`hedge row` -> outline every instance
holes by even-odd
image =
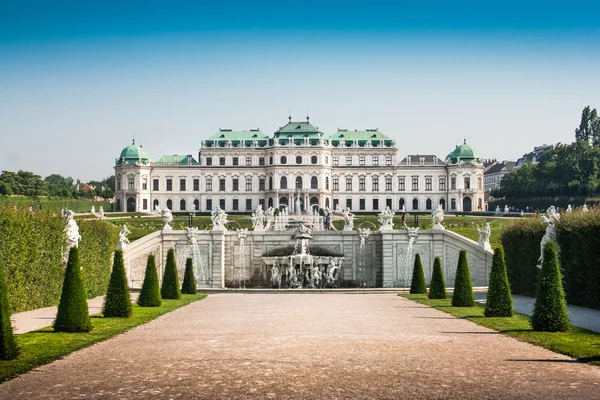
[[[600,234],[600,208],[594,208],[588,213],[575,212],[570,214],[562,212],[560,221],[557,225],[557,241],[566,297],[569,304],[592,308],[600,309]],[[503,230],[501,241],[505,251],[505,257],[508,276],[513,294],[535,295],[536,287],[539,270],[537,266],[540,253],[540,242],[545,232],[545,226],[540,217],[517,220]]]
[[[57,305],[60,297],[63,278],[65,270],[62,262],[65,224],[63,217],[57,212],[35,210],[31,212],[26,208],[0,205],[0,258],[6,279],[11,312],[19,312],[44,307]],[[83,277],[89,298],[105,294],[111,268],[111,256],[117,241],[119,229],[106,221],[79,221],[80,232],[82,239],[79,244]]]

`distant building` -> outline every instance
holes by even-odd
[[[534,148],[532,152],[525,154],[520,158],[518,159],[514,168],[519,168],[524,165],[527,161],[531,161],[533,164],[537,164],[541,155],[546,151],[554,148],[554,145],[543,144],[543,145]]]
[[[409,155],[398,163],[396,142],[376,129],[368,129],[364,131],[338,129],[334,134],[327,136],[309,122],[293,122],[291,118],[270,137],[257,130],[237,131],[222,129],[203,141],[197,160],[191,155],[164,156],[153,163],[145,151],[134,143],[124,148],[115,163],[115,207],[117,211],[150,211],[158,207],[180,212],[200,211],[209,212],[219,207],[228,212],[251,212],[258,206],[279,208],[288,207],[291,213],[298,203],[303,213],[313,207],[348,208],[355,211],[379,212],[387,206],[396,211],[403,209],[409,212],[430,212],[440,204],[445,211],[472,211],[485,209],[483,183],[484,167],[476,152],[465,142],[457,147],[444,160],[432,155]]]
[[[484,176],[484,189],[485,193],[489,193],[490,191],[495,189],[499,187],[501,181],[504,175],[512,171],[516,167],[517,162],[509,161],[503,161],[501,162],[495,162],[491,164],[485,169]]]

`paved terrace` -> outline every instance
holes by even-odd
[[[600,398],[600,368],[578,363],[569,358],[501,335],[485,328],[391,294],[370,295],[352,294],[216,294],[107,341],[87,348],[0,386],[0,398],[62,399],[67,398],[110,399],[187,398],[226,399],[240,398],[275,399],[535,399]]]

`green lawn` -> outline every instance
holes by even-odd
[[[429,300],[425,294],[416,295],[400,294],[404,297],[440,310],[460,318],[466,319],[522,341],[531,343],[559,353],[567,355],[585,363],[600,366],[600,333],[595,332],[573,326],[569,331],[553,333],[549,332],[537,332],[532,330],[529,316],[517,314],[510,318],[487,318],[483,316],[484,306],[479,304],[474,307],[451,307],[451,299],[435,300]]]
[[[10,361],[0,361],[0,383],[39,366],[61,358],[75,351],[107,339],[132,328],[150,321],[162,315],[193,302],[205,298],[206,294],[190,295],[183,294],[181,300],[163,300],[161,307],[139,307],[134,303],[133,308],[133,316],[129,318],[103,318],[100,314],[92,316],[93,331],[86,333],[55,333],[51,327],[15,336],[20,353],[17,359]]]

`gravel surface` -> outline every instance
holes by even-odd
[[[117,399],[231,399],[242,398],[275,399],[580,399],[600,399],[600,368],[578,363],[567,357],[505,337],[490,330],[394,295],[324,294],[259,294],[249,295],[217,294],[178,310],[108,341],[96,345],[0,385],[0,399],[61,399],[66,398]]]

